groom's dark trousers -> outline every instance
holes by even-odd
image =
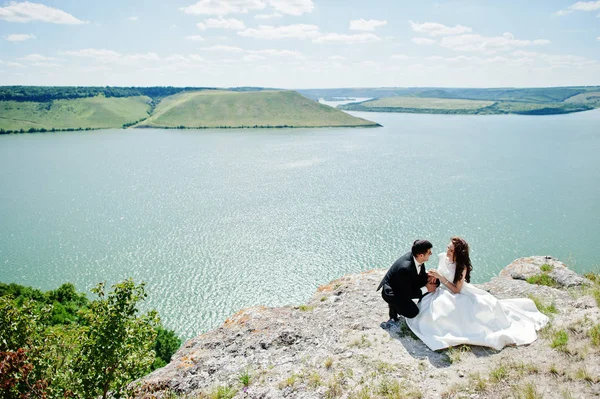
[[[420,273],[418,274],[413,256],[411,251],[398,259],[390,268],[381,282],[377,290],[383,288],[382,293],[382,297],[389,305],[389,319],[398,320],[398,314],[402,315],[408,318],[413,318],[418,314],[419,310],[413,299],[421,300],[423,295],[421,289],[427,282],[427,276],[424,263],[421,267]]]

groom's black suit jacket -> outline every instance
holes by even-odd
[[[386,291],[386,283],[394,293],[385,293],[400,298],[410,299],[415,298],[421,299],[423,295],[421,291],[421,287],[425,286],[427,282],[427,276],[424,263],[421,267],[420,273],[418,275],[413,255],[409,252],[398,259],[390,268],[381,282],[377,290],[383,287]]]

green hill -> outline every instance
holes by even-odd
[[[44,102],[22,101],[0,101],[0,129],[7,131],[49,130],[55,129],[57,130],[95,128],[119,128],[126,124],[131,124],[147,117],[151,111],[150,98],[145,96],[125,97],[114,97],[108,98],[101,95],[94,97],[55,100]]]
[[[434,114],[465,114],[478,115],[501,114],[540,115],[560,114],[584,111],[592,109],[600,103],[594,103],[594,96],[579,94],[579,98],[572,101],[556,102],[503,101],[493,101],[441,98],[402,97],[388,97],[356,103],[341,105],[337,108],[346,110],[371,112],[429,113]]]
[[[134,127],[154,127],[175,128],[179,127],[198,128],[215,128],[224,127],[229,128],[252,127],[317,127],[350,126],[377,126],[377,124],[363,119],[354,117],[334,108],[316,102],[308,99],[294,91],[270,91],[248,92],[216,91],[200,91],[196,92],[185,92],[164,98],[158,105],[150,117]]]

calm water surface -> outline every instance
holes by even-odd
[[[354,113],[382,124],[382,128],[223,130],[112,130],[0,136],[0,280],[52,289],[69,280],[83,291],[104,280],[111,284],[131,276],[148,284],[148,305],[159,310],[165,324],[186,338],[215,327],[235,311],[248,306],[298,304],[307,300],[318,286],[345,274],[389,266],[400,255],[406,252],[415,238],[429,238],[435,245],[434,251],[443,251],[450,235],[461,235],[471,243],[475,282],[486,281],[515,258],[530,255],[553,255],[580,272],[600,266],[600,110],[576,114],[538,117],[510,116],[461,116]]]

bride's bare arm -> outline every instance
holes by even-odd
[[[449,280],[442,276],[440,280],[441,283],[445,285],[449,290],[455,294],[460,293],[461,290],[463,285],[464,280],[466,273],[466,268],[465,268],[459,281],[455,284],[449,281]]]

